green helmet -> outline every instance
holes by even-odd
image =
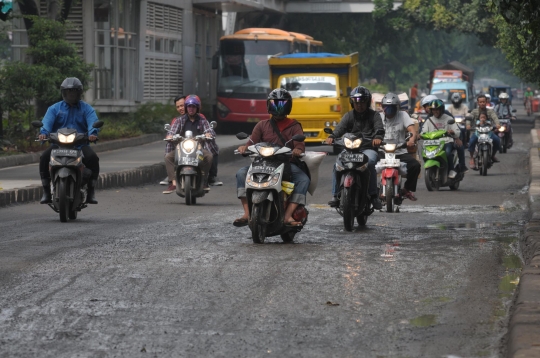
[[[438,99],[434,100],[429,103],[429,108],[433,110],[434,109],[439,109],[444,110],[445,106],[442,100]]]

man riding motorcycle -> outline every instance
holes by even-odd
[[[188,95],[185,101],[185,114],[175,121],[169,133],[171,136],[178,134],[184,138],[186,131],[191,131],[194,137],[195,136],[204,134],[207,138],[213,138],[216,134],[204,116],[200,114],[201,102],[198,96],[194,95]],[[203,156],[203,160],[200,165],[203,181],[203,187],[205,191],[209,191],[208,180],[209,171],[212,165],[213,156],[212,153],[219,151],[214,141],[205,141],[205,146],[202,150]],[[165,155],[165,161],[168,178],[175,178],[175,150]],[[176,191],[176,180],[173,179],[167,190],[163,192],[165,193]]]
[[[369,147],[375,148],[380,145],[384,136],[384,126],[380,114],[373,109],[369,108],[372,100],[372,96],[369,90],[362,86],[352,89],[349,99],[350,104],[353,109],[345,114],[330,136],[325,141],[328,145],[332,144],[335,138],[340,138],[346,133],[350,133],[367,138],[373,139],[373,142],[365,141],[362,142],[361,147],[367,148],[362,152],[369,158],[368,167],[370,174],[368,193],[371,197],[371,202],[375,210],[382,210],[382,204],[378,197],[377,180],[377,175],[375,167],[378,160],[378,153]],[[334,164],[332,191],[332,198],[327,204],[332,207],[338,207],[341,201],[336,197],[339,191],[341,176],[336,170]]]
[[[381,103],[383,110],[382,120],[385,127],[385,134],[384,141],[393,140],[397,143],[401,143],[405,141],[407,132],[411,133],[412,135],[407,142],[407,146],[412,149],[415,145],[416,139],[416,133],[413,121],[405,111],[399,111],[400,101],[397,95],[393,93],[388,93],[382,98]],[[417,199],[414,194],[416,190],[417,181],[421,170],[421,164],[416,160],[414,156],[408,153],[406,148],[401,148],[396,150],[396,154],[395,158],[407,164],[407,178],[403,188],[403,196],[412,201],[416,201]]]
[[[477,96],[477,102],[478,108],[471,111],[472,120],[467,120],[467,130],[475,131],[476,122],[479,118],[479,112],[486,112],[491,123],[495,125],[497,129],[500,128],[500,123],[495,111],[487,108],[487,100],[486,95],[482,94]],[[470,139],[468,148],[470,153],[470,165],[472,169],[476,169],[473,156],[478,139],[478,137],[475,132],[474,134],[472,134]],[[495,155],[500,148],[500,138],[491,131],[490,137],[493,141],[493,148],[492,161],[495,163],[499,162]]]
[[[448,142],[445,145],[446,155],[448,159],[449,177],[453,179],[456,175],[455,170],[465,171],[463,167],[464,157],[463,144],[459,138],[460,129],[456,123],[451,125],[447,124],[448,120],[452,119],[452,117],[444,113],[444,103],[439,98],[430,103],[429,107],[430,107],[432,115],[426,120],[422,129],[422,133],[425,133],[441,129],[446,128],[448,135],[454,139],[454,143]],[[452,151],[454,147],[454,144],[458,152],[459,164],[462,168],[453,168],[453,156]],[[460,154],[459,149],[461,148],[463,155]]]
[[[462,103],[463,98],[462,97],[460,93],[453,93],[451,97],[452,106],[449,107],[449,111],[455,118],[455,116],[459,116],[466,117],[468,114],[469,109],[468,106]]]
[[[52,105],[48,109],[42,121],[43,125],[38,138],[43,141],[47,139],[50,134],[56,132],[62,128],[71,128],[75,129],[80,133],[88,133],[89,142],[95,142],[98,138],[97,136],[99,129],[91,127],[98,119],[95,111],[92,106],[81,100],[83,89],[82,83],[77,77],[65,78],[60,87],[63,100]],[[80,146],[84,156],[83,161],[84,165],[93,172],[88,183],[88,190],[86,203],[91,204],[96,204],[98,203],[95,197],[95,188],[99,174],[99,159],[88,143]],[[40,203],[47,204],[52,202],[51,181],[49,166],[51,151],[59,146],[51,144],[51,146],[43,152],[40,158],[39,170],[44,190]]]
[[[238,148],[238,152],[242,154],[246,152],[248,146],[263,142],[276,143],[284,144],[282,138],[292,150],[291,165],[291,180],[294,184],[294,189],[284,215],[284,222],[286,226],[293,227],[301,227],[303,223],[294,221],[292,216],[298,205],[306,205],[306,195],[310,184],[310,180],[307,174],[297,165],[299,158],[305,151],[305,144],[302,142],[291,141],[292,137],[296,135],[303,135],[302,125],[294,119],[288,117],[292,109],[293,99],[289,92],[281,87],[270,92],[267,99],[267,110],[271,117],[270,119],[260,121],[254,128],[250,138],[246,144]],[[236,175],[237,181],[237,196],[241,201],[244,212],[243,216],[237,219],[233,223],[234,226],[239,227],[247,226],[249,218],[249,208],[246,193],[245,185],[247,173],[250,167],[249,165],[239,169]]]
[[[509,97],[508,93],[502,92],[499,96],[499,103],[493,109],[499,119],[509,119],[512,121],[517,119],[513,116],[514,110],[512,106],[509,102]],[[510,131],[508,133],[508,147],[511,147],[513,145],[513,141],[512,137],[513,131],[512,127],[510,127]]]

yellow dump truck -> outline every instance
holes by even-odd
[[[302,125],[307,142],[320,142],[329,136],[324,132],[325,126],[334,129],[345,113],[351,109],[348,97],[352,88],[357,87],[359,78],[358,59],[358,53],[347,55],[324,53],[296,53],[287,55],[269,57],[268,61],[270,70],[270,85],[271,89],[280,88],[288,89],[293,98],[293,106],[290,117],[299,121]]]

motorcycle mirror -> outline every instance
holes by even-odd
[[[324,132],[328,134],[333,134],[333,130],[330,128],[326,127],[325,129],[324,127]]]
[[[297,134],[299,135],[294,135],[292,138],[292,140],[299,142],[304,142],[304,141],[306,137],[303,135],[301,135]]]
[[[170,131],[171,129],[171,125],[170,124],[166,124],[165,123],[164,128],[166,131]]]
[[[248,138],[249,136],[249,135],[243,132],[238,133],[236,135],[237,139],[243,140],[244,139]]]
[[[450,119],[447,121],[447,125],[448,124],[450,125],[455,124],[455,119]]]
[[[216,128],[217,127],[217,123],[216,121],[212,121],[211,123],[210,121],[210,125],[212,129]]]
[[[31,123],[33,127],[37,128],[41,128],[43,126],[41,121],[32,121]]]
[[[518,111],[515,109],[512,110],[513,114],[514,113]]]
[[[101,128],[104,124],[104,122],[99,120],[95,122],[94,122],[92,126],[94,128]]]

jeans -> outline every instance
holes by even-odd
[[[491,131],[490,136],[490,137],[493,141],[493,151],[492,155],[494,155],[500,150],[500,146],[501,142],[500,143],[500,138],[492,132]],[[470,140],[468,149],[472,156],[472,153],[473,155],[476,148],[476,145],[478,141],[478,137],[475,132],[471,137]]]
[[[211,167],[209,172],[209,176],[210,178],[214,178],[217,177],[218,168],[217,170],[218,165],[218,161],[219,155],[217,154],[213,154],[213,158]]]
[[[302,205],[306,205],[306,195],[310,184],[310,180],[308,176],[297,166],[291,162],[291,180],[294,184],[294,189],[289,201],[295,203]],[[246,193],[245,184],[247,175],[250,165],[249,165],[242,168],[240,168],[236,174],[237,184],[237,197],[240,198],[246,197]]]
[[[404,184],[404,188],[414,193],[416,190],[418,178],[421,170],[421,165],[412,154],[404,153],[405,154],[396,155],[396,158],[403,162],[405,162],[407,167],[407,179]]]
[[[377,195],[378,191],[377,186],[377,175],[376,171],[375,166],[378,160],[378,154],[375,150],[367,149],[362,152],[368,157],[368,169],[370,172],[370,179],[369,183],[368,194],[372,196]],[[333,171],[332,192],[332,196],[336,197],[340,190],[341,178],[341,173],[337,172],[335,164],[334,163]]]
[[[444,146],[448,162],[448,168],[449,171],[454,170],[454,165],[453,160],[454,158],[452,152],[454,148],[454,143],[446,143],[445,146]]]

